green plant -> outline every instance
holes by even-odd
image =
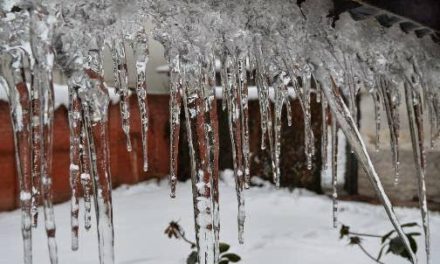
[[[409,252],[406,249],[401,239],[397,235],[394,230],[392,230],[383,235],[368,234],[364,233],[359,233],[350,231],[350,227],[346,225],[342,225],[340,229],[340,239],[347,238],[349,242],[349,245],[355,245],[359,247],[368,257],[377,263],[384,264],[381,260],[383,255],[391,253],[406,259],[410,260]],[[381,248],[376,258],[364,248],[362,244],[362,237],[367,237],[380,239]],[[414,237],[421,235],[420,232],[404,232],[410,243],[412,251],[415,253],[417,252],[417,243]],[[418,226],[417,223],[411,223],[402,224],[401,226],[405,231],[405,229]]]
[[[198,262],[197,256],[198,256],[196,249],[196,244],[192,241],[186,238],[185,233],[182,227],[175,221],[171,221],[165,230],[165,234],[170,238],[182,239],[185,242],[189,244],[192,251],[187,258],[186,264],[197,264]],[[240,261],[241,257],[235,253],[228,252],[230,248],[229,244],[220,241],[219,246],[220,256],[220,260],[219,264],[223,264],[236,263]]]

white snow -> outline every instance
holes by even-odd
[[[238,253],[244,259],[239,263],[256,264],[278,263],[327,264],[369,264],[373,263],[358,248],[349,246],[346,240],[339,240],[339,230],[332,228],[332,206],[330,198],[299,189],[291,192],[285,189],[277,190],[272,186],[266,185],[261,188],[252,188],[244,193],[247,200],[246,208],[245,245],[239,245],[237,239],[236,212],[236,199],[232,171],[226,171],[220,184],[220,204],[221,226],[220,240],[231,244],[230,251]],[[186,242],[166,238],[164,231],[170,220],[178,220],[189,238],[194,240],[192,198],[190,181],[177,184],[177,199],[170,199],[168,181],[143,183],[133,186],[123,186],[114,190],[115,255],[117,264],[184,264],[190,249]],[[80,214],[80,232],[79,251],[73,253],[70,249],[70,202],[55,206],[57,230],[57,239],[60,263],[91,264],[98,263],[97,239],[95,231],[96,225],[95,221],[89,233],[83,227],[83,208]],[[392,229],[382,207],[353,202],[340,202],[339,221],[351,226],[353,231],[382,234]],[[20,227],[20,211],[0,213],[0,264],[22,263],[22,246]],[[44,227],[34,230],[34,264],[49,263]],[[440,263],[440,234],[440,213],[431,213],[432,239],[432,263]],[[419,209],[395,208],[402,222],[420,221]],[[379,243],[376,239],[365,239],[365,248],[377,255]],[[398,257],[387,256],[382,260],[388,264],[399,264],[410,263]],[[423,239],[418,237],[419,250],[418,255],[420,263],[424,263]]]

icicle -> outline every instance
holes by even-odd
[[[83,114],[86,130],[86,137],[88,138],[89,154],[89,159],[91,159],[91,168],[94,192],[95,209],[97,222],[100,262],[105,264],[114,263],[114,240],[113,219],[112,196],[112,187],[109,158],[108,119],[108,110],[109,98],[107,89],[104,84],[104,79],[102,73],[102,62],[101,55],[99,50],[89,50],[86,73],[90,80],[90,84],[80,86],[79,94],[82,104]]]
[[[371,95],[373,100],[374,108],[375,119],[376,135],[375,143],[376,151],[379,151],[380,147],[380,140],[381,120],[381,110],[380,101],[381,103],[380,92],[376,89],[378,88],[373,88],[370,92]]]
[[[130,92],[128,86],[128,73],[126,57],[126,53],[123,39],[119,39],[113,41],[113,49],[112,54],[113,58],[115,81],[115,88],[120,98],[120,110],[122,126],[122,129],[126,137],[127,147],[127,151],[131,152],[132,148],[130,136],[130,109],[129,98]]]
[[[94,191],[94,199],[98,233],[99,253],[100,263],[104,264],[114,263],[113,217],[112,212],[111,183],[111,177],[109,169],[109,165],[107,133],[107,111],[109,99],[107,94],[103,89],[102,84],[99,80],[95,79],[90,81],[83,81],[79,86],[79,94],[82,104],[82,117],[85,124],[87,144],[89,149],[89,153]],[[84,80],[87,77],[79,75],[80,80]]]
[[[311,80],[311,76],[308,74],[304,74],[302,78],[303,93],[304,111],[304,130],[305,150],[307,169],[310,170],[312,169],[312,160],[314,153],[314,139],[313,132],[311,126],[311,119],[310,100]]]
[[[304,116],[304,139],[306,162],[308,170],[312,169],[312,159],[315,151],[314,146],[314,137],[313,132],[311,128],[311,119],[310,100],[311,84],[312,76],[310,72],[311,69],[309,65],[304,69],[306,71],[301,75],[302,89],[301,91],[297,78],[298,73],[292,66],[292,62],[287,59],[289,58],[283,58],[284,65],[285,65],[289,72],[290,77],[292,81],[292,85],[302,108]]]
[[[321,149],[322,159],[321,157],[323,170],[327,170],[328,168],[327,157],[328,153],[327,149],[328,141],[328,104],[326,99],[322,91],[319,92],[322,93],[321,103],[322,115],[322,132]]]
[[[387,213],[390,220],[399,236],[402,240],[406,249],[409,254],[409,258],[412,263],[417,263],[417,259],[410,246],[408,239],[403,231],[401,226],[395,214],[391,203],[383,188],[379,177],[373,165],[360,134],[356,124],[343,100],[341,95],[337,88],[333,80],[331,80],[330,85],[322,87],[334,117],[335,117],[340,128],[344,133],[354,152],[357,156],[360,163],[365,170],[371,182]]]
[[[206,136],[204,100],[201,93],[201,87],[199,79],[200,71],[193,66],[187,66],[184,70],[185,89],[184,98],[184,104],[187,128],[188,142],[191,160],[193,192],[196,238],[198,253],[198,263],[203,264],[217,263],[215,251],[215,238],[213,212],[212,177],[209,168],[209,156],[206,152],[207,147]]]
[[[390,134],[391,141],[390,142],[392,151],[393,161],[395,169],[395,184],[399,183],[399,166],[400,162],[399,153],[399,148],[400,120],[399,115],[400,95],[397,87],[391,87],[392,84],[386,80],[384,76],[379,76],[379,87],[381,91],[384,107],[386,111]]]
[[[34,133],[38,140],[33,136],[33,149],[34,169],[37,170],[39,166],[40,181],[35,181],[33,188],[41,188],[41,195],[44,212],[46,233],[48,241],[49,257],[52,264],[58,263],[57,248],[55,237],[56,230],[52,196],[52,186],[53,134],[54,112],[54,92],[52,75],[55,55],[52,46],[53,24],[52,19],[46,10],[41,6],[36,5],[31,14],[32,19],[30,30],[32,52],[35,60],[33,72],[35,86],[32,93],[38,92],[33,97],[33,105],[32,112],[34,124]],[[38,201],[38,197],[34,200]]]
[[[423,113],[422,106],[422,101],[420,93],[415,89],[409,81],[404,83],[407,109],[414,155],[414,159],[417,171],[418,187],[418,193],[423,226],[425,238],[425,245],[427,261],[428,264],[430,263],[430,240],[429,217],[426,192],[425,174],[425,165],[426,163],[424,149]]]
[[[17,48],[10,51],[12,58],[11,66],[13,81],[12,85],[9,85],[9,99],[11,119],[13,127],[16,156],[17,170],[19,179],[21,216],[21,227],[23,239],[24,261],[25,264],[32,264],[32,226],[31,209],[32,205],[31,200],[32,195],[31,162],[31,132],[30,101],[29,90],[26,83],[25,74],[26,69],[24,65],[24,60],[30,56],[24,50]]]
[[[271,111],[269,97],[269,87],[266,73],[264,67],[262,59],[262,52],[260,47],[256,52],[256,65],[255,80],[258,91],[258,96],[260,109],[261,121],[262,136],[261,143],[261,149],[266,149],[266,135],[269,140],[270,153],[273,153],[273,148],[272,139],[273,141],[272,132],[272,128]],[[272,158],[272,167],[274,170],[274,163]]]
[[[78,222],[79,212],[79,199],[80,195],[81,173],[80,169],[81,161],[80,153],[81,143],[82,122],[81,117],[81,103],[77,93],[78,87],[69,86],[69,108],[68,112],[70,132],[70,169],[71,203],[71,220],[72,244],[71,246],[72,250],[77,250],[79,246],[78,242],[79,220]]]
[[[92,203],[91,198],[93,185],[92,187],[91,165],[90,166],[89,148],[87,138],[86,125],[83,119],[81,123],[80,146],[80,164],[81,164],[80,168],[81,170],[80,179],[83,192],[84,206],[84,226],[87,231],[91,228],[91,211]]]
[[[44,151],[43,154],[42,170],[41,175],[41,192],[44,211],[46,232],[48,239],[49,254],[51,263],[53,264],[58,262],[57,255],[57,247],[55,239],[55,219],[52,198],[52,179],[53,143],[54,105],[54,92],[51,71],[50,72],[43,83],[45,88],[43,108],[43,127],[44,131],[43,146]]]
[[[148,37],[143,30],[138,32],[136,36],[136,40],[132,43],[132,47],[136,61],[137,83],[136,91],[141,120],[142,145],[143,149],[143,157],[144,161],[143,170],[146,171],[148,170],[148,131],[149,119],[148,114],[147,95],[146,72],[146,67],[148,60],[149,53],[148,48]]]
[[[41,184],[40,182],[41,178],[42,148],[43,133],[42,128],[42,120],[43,116],[41,110],[42,107],[41,104],[42,99],[41,99],[40,95],[42,91],[41,86],[41,82],[38,78],[34,79],[33,77],[33,81],[31,84],[31,93],[30,91],[31,99],[31,135],[32,149],[31,147],[32,156],[32,209],[31,207],[32,223],[33,227],[37,227],[38,219],[38,208],[40,201],[40,188]],[[41,74],[39,71],[37,75]]]
[[[182,98],[180,70],[180,65],[179,56],[176,56],[170,63],[171,67],[170,74],[170,81],[171,85],[170,92],[170,101],[169,105],[170,109],[170,179],[171,193],[170,195],[173,199],[176,195],[176,186],[177,180],[178,160],[179,142],[180,130],[180,116],[182,104]]]
[[[243,160],[245,184],[245,189],[249,188],[250,178],[250,161],[249,138],[249,124],[248,118],[249,120],[248,105],[248,87],[246,65],[246,61],[242,58],[238,60],[238,83],[239,93],[241,105],[240,110],[241,108],[241,118],[242,136],[243,156],[244,160]]]
[[[239,77],[237,68],[230,56],[226,56],[224,65],[227,78],[227,84],[226,94],[227,100],[228,120],[230,137],[231,141],[233,161],[234,172],[238,205],[238,214],[237,218],[238,222],[238,237],[239,243],[244,243],[244,231],[245,213],[244,209],[245,203],[242,191],[243,191],[245,184],[245,178],[243,157],[241,109],[240,94],[237,79]]]
[[[219,207],[219,191],[218,187],[219,175],[218,161],[219,157],[219,143],[218,126],[217,105],[215,97],[215,57],[211,54],[206,59],[203,64],[202,70],[203,82],[203,97],[205,101],[205,137],[208,156],[208,170],[211,176],[211,182],[212,190],[211,192],[213,208],[214,240],[214,259],[216,264],[218,263],[220,254],[219,241],[220,224]]]
[[[333,213],[333,227],[337,229],[338,223],[338,200],[337,202],[338,194],[338,188],[337,173],[338,151],[338,128],[337,124],[336,119],[333,115],[332,117],[331,130],[331,137],[332,142],[331,143],[331,149],[332,151],[331,156],[331,160],[332,182],[332,191]]]
[[[427,93],[426,97],[426,102],[428,109],[428,116],[430,127],[430,145],[431,149],[433,149],[435,144],[434,145],[435,140],[435,136],[437,128],[436,127],[436,117],[434,113],[434,99],[433,92],[431,87],[428,87],[426,93]]]
[[[274,182],[277,188],[281,187],[280,186],[280,165],[281,143],[281,133],[282,119],[281,121],[282,114],[282,110],[285,102],[289,100],[288,95],[287,85],[290,81],[290,79],[285,72],[281,72],[277,78],[276,82],[274,83],[275,103],[274,133],[274,157],[275,167],[274,178]]]

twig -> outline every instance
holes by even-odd
[[[360,236],[369,237],[382,238],[382,236],[381,235],[367,234],[363,233],[349,232],[350,235]]]
[[[377,263],[380,264],[385,264],[374,257],[359,243],[360,244],[357,244],[362,251],[371,259]]]
[[[184,232],[182,232],[179,228],[178,232],[181,238],[186,242],[192,246],[190,247],[195,247],[196,245],[195,243],[186,238]]]

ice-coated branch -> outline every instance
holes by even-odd
[[[394,212],[392,205],[384,190],[383,186],[367,151],[356,124],[342,98],[339,89],[334,82],[332,78],[331,81],[323,82],[322,88],[327,99],[331,110],[339,126],[344,133],[353,150],[362,166],[368,175],[369,179],[382,203],[390,220],[399,236],[402,240],[412,263],[417,263],[417,259],[410,246],[408,239],[402,229],[398,219]]]
[[[406,81],[404,84],[407,110],[414,156],[414,161],[416,166],[418,185],[418,190],[420,209],[422,218],[422,222],[425,238],[425,246],[427,258],[427,264],[430,264],[430,239],[429,216],[426,191],[425,174],[425,162],[424,145],[423,114],[422,99],[420,94],[410,82]]]

